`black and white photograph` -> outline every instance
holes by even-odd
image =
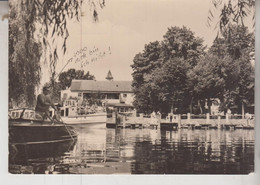
[[[255,8],[256,0],[79,0],[9,0],[8,29],[8,99],[8,123],[8,174],[97,174],[122,175],[147,174],[154,175],[165,174],[169,175],[190,174],[246,175],[255,172]]]

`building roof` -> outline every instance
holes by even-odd
[[[78,91],[82,91],[91,93],[92,92],[132,92],[132,82],[130,81],[104,81],[86,80],[72,80],[71,86],[70,90],[73,92]]]

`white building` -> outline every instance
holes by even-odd
[[[70,103],[69,99],[77,99],[80,101],[84,101],[82,100],[90,98],[94,95],[98,95],[100,98],[103,104],[107,105],[108,104],[125,104],[130,105],[132,106],[134,98],[134,94],[132,90],[131,81],[106,81],[84,80],[73,80],[70,88],[65,90],[61,91],[61,99],[68,103]]]

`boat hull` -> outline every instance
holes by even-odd
[[[66,126],[62,123],[55,123],[46,121],[32,120],[16,119],[14,120],[9,120],[9,143],[14,145],[33,144],[51,143],[60,142],[68,140],[74,140],[77,136],[76,132],[70,126]]]
[[[78,116],[68,117],[62,117],[62,121],[67,124],[71,125],[78,124],[105,124],[106,122],[107,114],[105,113],[98,113],[96,114],[82,115]]]

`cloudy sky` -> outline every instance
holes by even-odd
[[[70,36],[67,44],[68,50],[67,54],[63,56],[61,52],[57,68],[58,73],[68,61],[71,57],[74,60],[65,67],[64,71],[70,68],[83,69],[89,72],[95,76],[97,80],[104,80],[109,69],[111,71],[115,80],[132,80],[132,70],[130,66],[135,55],[143,50],[145,44],[157,40],[162,40],[163,36],[166,32],[168,27],[175,26],[185,26],[191,29],[198,36],[204,38],[204,44],[210,46],[216,35],[214,30],[215,22],[211,28],[206,26],[209,8],[212,7],[211,0],[133,0],[107,0],[106,5],[103,9],[99,10],[99,21],[95,24],[89,12],[89,7],[86,6],[82,8],[82,16],[80,22],[75,21],[71,21],[69,25]],[[88,58],[83,61],[76,61],[81,55],[76,52],[83,48]],[[49,78],[47,74],[44,74],[43,82]],[[87,64],[82,66],[82,63]],[[95,50],[95,52],[90,51]]]

